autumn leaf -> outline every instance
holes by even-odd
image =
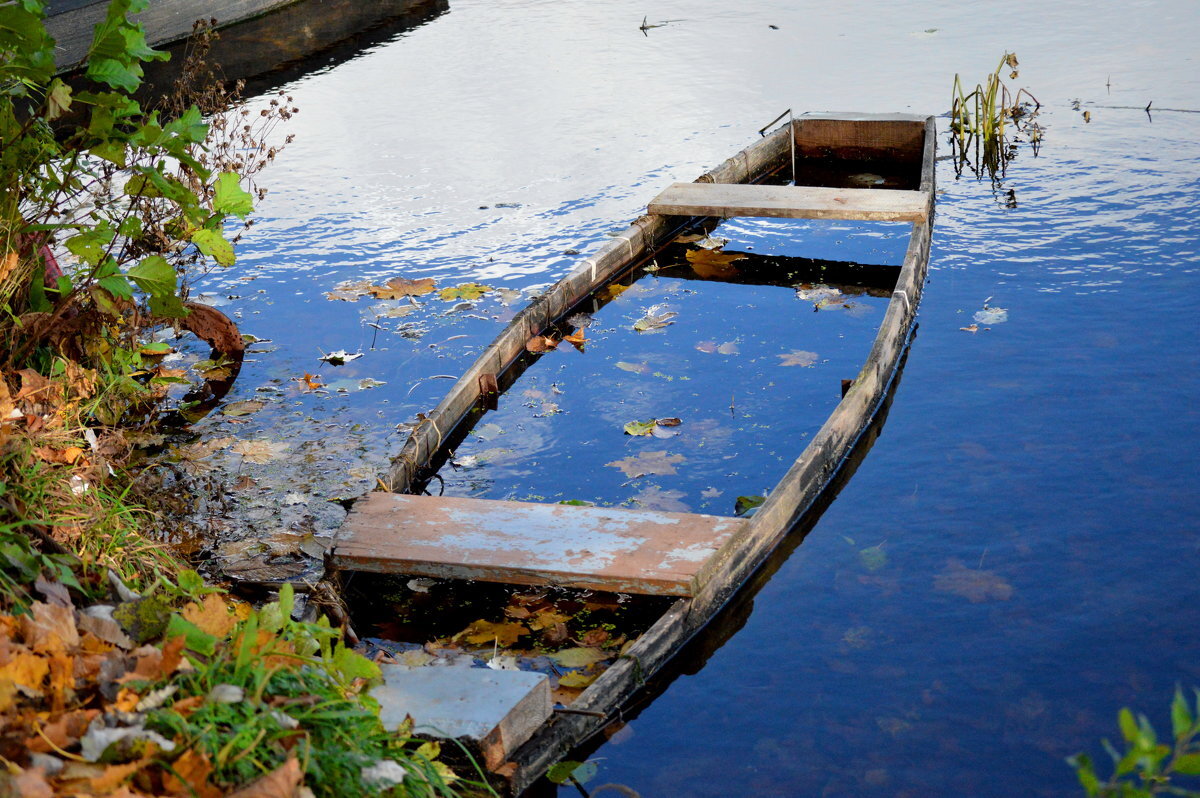
[[[196,798],[220,798],[224,792],[207,781],[212,769],[212,765],[204,753],[191,749],[186,751],[171,764],[171,770],[163,775],[163,786],[169,791],[183,795],[195,794]],[[178,702],[171,709],[178,711]]]
[[[978,324],[973,323],[967,326],[959,328],[961,332],[964,331],[972,333],[976,333],[980,330]]]
[[[225,638],[236,623],[236,618],[229,612],[229,608],[222,596],[217,593],[211,593],[205,596],[202,603],[191,602],[184,607],[180,613],[184,619],[190,622],[206,633],[219,638]]]
[[[266,406],[266,402],[259,400],[245,400],[230,403],[224,406],[221,411],[223,415],[232,416],[234,417],[248,415],[256,412]]]
[[[582,668],[604,660],[609,656],[599,648],[591,647],[566,648],[549,656],[560,666],[567,668]]]
[[[606,464],[607,467],[614,467],[620,469],[627,477],[634,478],[647,475],[674,475],[678,473],[674,465],[684,462],[686,458],[679,454],[668,455],[666,451],[641,452],[637,457],[631,456]]]
[[[632,286],[616,283],[612,283],[597,292],[597,297],[603,301],[615,299]]]
[[[455,639],[462,639],[471,644],[495,644],[506,648],[513,645],[521,635],[529,634],[530,630],[524,625],[517,623],[493,623],[481,620],[477,620],[466,629],[456,635]]]
[[[993,600],[1006,601],[1010,599],[1013,591],[1011,585],[993,572],[968,568],[958,559],[952,558],[947,561],[947,568],[934,578],[934,587],[936,591],[950,593],[967,599],[972,603],[981,603]]]
[[[601,675],[602,671],[591,673],[587,673],[583,671],[572,671],[560,677],[559,682],[560,686],[570,688],[583,688],[589,686]]]
[[[33,601],[28,614],[21,616],[21,629],[23,638],[27,646],[35,652],[44,653],[62,652],[77,648],[79,644],[79,637],[75,622],[73,608]]]
[[[306,388],[310,390],[315,390],[324,387],[324,383],[320,382],[318,376],[316,375],[305,372],[302,378],[294,378],[296,381],[303,382]]]
[[[465,283],[455,287],[450,287],[444,288],[439,291],[439,297],[443,300],[449,301],[458,300],[474,300],[479,298],[484,294],[492,290],[492,287],[472,282],[473,283]]]
[[[556,349],[559,342],[550,336],[544,335],[534,335],[526,344],[526,350],[532,353],[542,353]]]
[[[641,363],[634,363],[619,361],[614,365],[618,368],[624,371],[639,374],[648,374],[651,370],[647,364]]]
[[[562,340],[573,345],[578,351],[583,352],[586,344],[585,331],[582,327],[575,333],[564,336]]]
[[[738,260],[745,259],[747,255],[736,253],[727,253],[713,249],[688,250],[686,254],[687,260],[691,263],[693,271],[701,278],[723,280],[735,278],[740,274],[740,270],[731,264]]]
[[[795,350],[790,353],[777,355],[781,360],[780,366],[793,366],[810,367],[815,364],[819,356],[817,353],[800,350]]]
[[[434,278],[421,278],[412,280],[401,277],[394,277],[382,285],[375,285],[368,287],[367,291],[377,299],[398,299],[408,296],[419,296],[427,294],[434,290],[435,282]]]
[[[256,440],[242,441],[231,447],[231,451],[242,456],[246,461],[261,464],[265,464],[278,457],[289,448],[289,444],[285,442],[273,442],[262,439]]]
[[[558,612],[549,607],[535,612],[528,622],[529,627],[535,631],[541,631],[554,627],[558,624],[565,624],[570,620],[570,616]]]
[[[44,658],[28,652],[19,651],[12,654],[8,662],[0,668],[0,682],[8,681],[31,692],[40,693],[44,681],[49,671],[49,662]]]
[[[230,794],[227,798],[299,798],[304,773],[299,760],[292,756],[285,763],[256,781]]]

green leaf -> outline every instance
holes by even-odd
[[[166,318],[183,318],[190,314],[179,297],[172,295],[155,296],[151,295],[148,300],[150,312],[156,316]]]
[[[573,781],[581,785],[594,777],[598,771],[598,767],[594,762],[561,761],[551,766],[547,771],[547,779],[556,784],[566,784]]]
[[[136,62],[127,66],[113,58],[98,58],[89,62],[86,75],[89,79],[129,93],[134,92],[141,83],[143,73],[141,68]]]
[[[204,122],[202,115],[196,106],[192,106],[183,113],[180,117],[169,122],[165,129],[167,133],[180,138],[189,143],[202,143],[207,137],[209,125]]]
[[[472,282],[453,287],[448,287],[438,290],[439,297],[443,300],[450,301],[459,299],[464,300],[474,300],[479,298],[484,294],[494,289],[489,286]]]
[[[235,263],[236,257],[233,246],[219,231],[201,228],[192,234],[191,241],[204,254],[214,258],[220,266],[230,266]]]
[[[113,275],[98,279],[98,285],[114,297],[124,299],[133,299],[133,287],[123,275]]]
[[[657,422],[655,418],[644,422],[638,421],[632,421],[625,424],[623,429],[626,434],[633,436],[648,436],[652,434]]]
[[[112,228],[107,225],[99,225],[91,229],[67,239],[65,245],[70,252],[89,265],[96,266],[103,257],[115,234]]]
[[[1181,774],[1190,775],[1200,775],[1200,753],[1190,753],[1177,756],[1175,760],[1175,770]]]
[[[860,561],[865,568],[870,571],[874,571],[878,570],[886,565],[888,560],[888,555],[883,549],[881,544],[869,547],[860,550],[858,554]]]
[[[566,648],[549,656],[560,665],[567,668],[581,668],[607,659],[610,656],[600,649],[593,647]]]
[[[240,186],[240,177],[234,173],[227,172],[219,175],[214,184],[214,190],[213,209],[219,213],[236,215],[244,218],[253,211],[252,196]]]
[[[29,303],[31,311],[40,312],[48,312],[52,307],[45,294],[44,281],[40,279],[32,279],[29,284]]]
[[[1125,740],[1130,743],[1134,742],[1138,736],[1138,727],[1132,712],[1127,708],[1123,708],[1119,711],[1118,720],[1120,729]]]
[[[1075,769],[1080,783],[1089,797],[1098,795],[1100,788],[1100,784],[1095,772],[1094,767],[1089,757],[1085,754],[1079,754],[1066,760]]]
[[[758,495],[750,495],[746,496],[740,496],[736,499],[735,506],[735,515],[739,517],[746,517],[753,514],[753,512],[765,502],[765,497]]]
[[[291,583],[286,582],[280,587],[279,594],[279,605],[282,616],[285,620],[289,619],[294,608],[294,589]]]
[[[362,678],[371,681],[382,679],[382,674],[378,665],[354,651],[343,646],[339,645],[335,651],[332,660],[333,667],[342,674],[347,681],[357,678]]]
[[[1191,729],[1193,722],[1187,702],[1182,693],[1181,689],[1177,686],[1171,708],[1172,730],[1174,738],[1178,739],[1187,734]]]
[[[180,590],[187,595],[194,597],[199,596],[205,591],[205,583],[203,577],[199,575],[195,570],[185,569],[178,574],[177,585]]]
[[[162,256],[153,255],[143,259],[140,263],[129,269],[126,275],[131,279],[146,293],[158,297],[171,296],[175,294],[177,278],[175,270]]]

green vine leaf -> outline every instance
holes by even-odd
[[[131,279],[144,291],[152,296],[161,297],[174,295],[176,286],[176,272],[162,256],[153,255],[144,259],[138,264],[127,271],[126,276]]]
[[[233,246],[219,231],[202,228],[191,235],[191,241],[203,253],[214,258],[221,266],[230,266],[235,263],[236,257]]]
[[[236,215],[244,218],[253,211],[252,196],[241,187],[239,175],[227,172],[219,175],[214,183],[214,192],[213,209],[219,213]]]

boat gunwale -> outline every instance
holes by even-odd
[[[549,766],[615,719],[610,713],[626,701],[688,641],[715,616],[774,550],[798,518],[818,500],[884,401],[911,336],[927,270],[933,213],[936,131],[933,117],[881,116],[889,120],[923,122],[925,130],[919,190],[926,194],[927,210],[925,220],[913,223],[901,271],[879,331],[861,370],[829,417],[758,509],[745,533],[728,541],[714,557],[717,564],[705,586],[694,597],[678,599],[630,648],[572,703],[570,708],[589,714],[557,714],[508,758],[518,765],[509,785],[515,795],[531,785]],[[844,119],[836,114],[821,118]]]

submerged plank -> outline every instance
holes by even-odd
[[[922,221],[926,217],[928,198],[923,192],[906,190],[837,188],[814,186],[783,186],[709,183],[675,183],[652,200],[648,208],[650,214],[689,216],[709,216],[727,218],[742,216],[786,218],[847,219],[877,221]]]
[[[746,520],[697,514],[425,496],[376,492],[358,500],[341,528],[331,556],[334,565],[343,569],[522,584],[548,584],[638,594],[689,596],[704,587],[712,555],[747,524]]]

